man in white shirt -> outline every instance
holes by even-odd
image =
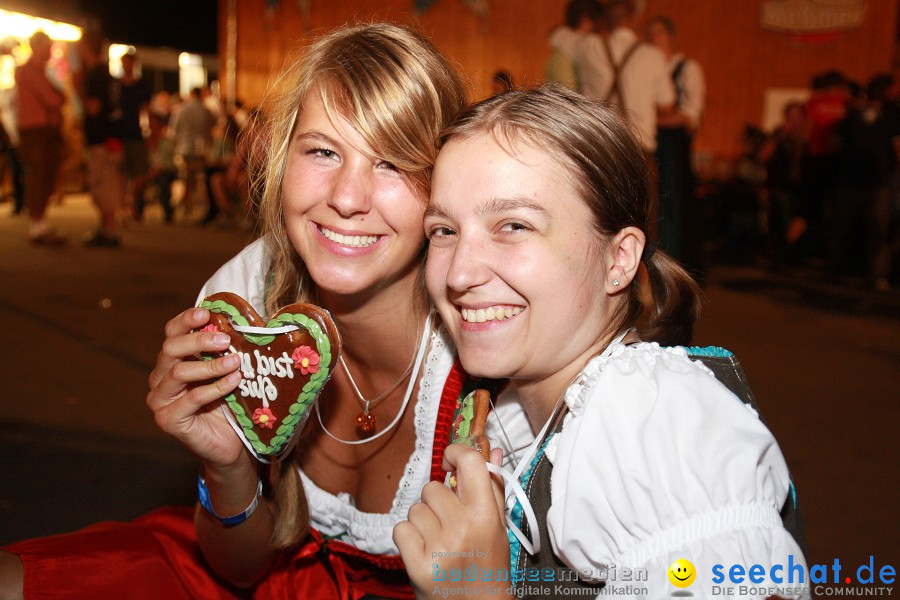
[[[565,25],[570,29],[579,33],[590,33],[594,31],[601,16],[605,10],[598,0],[570,0],[567,6],[565,14]],[[554,48],[545,67],[545,79],[549,82],[559,83],[573,90],[581,92],[583,91],[575,65],[570,54],[558,48]]]
[[[186,100],[172,118],[171,127],[174,133],[175,153],[182,164],[185,185],[183,201],[188,213],[193,205],[198,180],[205,177],[205,168],[212,151],[213,141],[213,130],[216,124],[216,119],[203,102],[201,88],[193,88]]]
[[[660,120],[659,126],[685,125],[693,132],[698,129],[705,106],[706,87],[704,73],[700,64],[694,59],[687,58],[684,54],[676,50],[676,30],[674,22],[667,16],[653,17],[647,24],[647,37],[649,42],[660,50],[665,57],[668,69],[676,90],[676,109]]]
[[[567,27],[558,28],[551,36],[551,46],[572,56],[579,74],[584,94],[594,99],[612,101],[621,107],[634,127],[647,154],[652,155],[656,148],[657,111],[670,112],[676,100],[674,88],[664,56],[657,48],[641,43],[633,27],[635,18],[631,3],[624,0],[613,0],[607,6],[606,19],[609,27],[605,35],[593,33],[579,33]]]
[[[31,221],[29,228],[29,238],[32,243],[42,245],[59,245],[65,243],[65,238],[49,224],[45,216],[50,198],[54,191],[64,151],[64,143],[61,133],[63,119],[62,108],[65,102],[65,96],[47,76],[46,66],[51,57],[53,41],[44,31],[37,31],[30,37],[31,58],[15,70],[15,77],[19,111],[18,119],[19,150],[23,168],[26,204]]]
[[[691,156],[693,136],[699,126],[705,103],[706,86],[702,68],[696,60],[689,59],[675,50],[676,27],[673,21],[664,15],[649,20],[647,27],[647,40],[664,54],[677,97],[675,110],[659,116],[657,158],[659,169],[659,197],[660,211],[659,228],[661,248],[690,267],[695,274],[702,277],[703,263],[699,241],[702,237],[702,230],[698,230],[700,216],[694,210],[694,181]]]

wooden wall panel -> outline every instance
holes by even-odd
[[[667,14],[677,22],[680,44],[687,54],[698,59],[705,69],[709,89],[706,118],[697,139],[697,149],[712,155],[733,156],[739,149],[739,135],[745,123],[761,124],[765,91],[772,87],[806,87],[814,74],[834,67],[863,82],[875,74],[890,69],[894,55],[898,0],[869,0],[864,27],[846,33],[827,44],[811,45],[793,41],[788,37],[763,30],[759,24],[761,0],[646,0],[643,16]],[[271,74],[276,73],[290,52],[328,29],[349,22],[387,20],[418,26],[466,75],[472,100],[489,95],[492,74],[500,67],[511,72],[518,85],[540,83],[549,52],[545,39],[554,25],[561,22],[566,0],[488,0],[489,12],[485,17],[474,14],[462,0],[439,0],[421,16],[412,14],[412,0],[356,0],[340,2],[308,1],[309,14],[303,14],[296,0],[283,0],[267,13],[268,0],[238,0],[237,96],[250,104],[260,101]],[[227,13],[227,0],[219,0],[221,14]],[[224,43],[219,49],[224,64]]]
[[[566,0],[544,0],[531,5],[523,1],[495,1],[490,4],[490,13],[484,18],[464,6],[461,0],[440,0],[421,16],[412,14],[412,0],[358,1],[325,5],[313,1],[309,15],[302,14],[296,3],[285,0],[267,17],[264,0],[241,0],[237,3],[238,17],[238,95],[249,102],[256,102],[262,96],[269,73],[276,71],[290,50],[309,42],[316,34],[345,23],[389,20],[415,26],[425,33],[467,76],[472,99],[479,98],[490,93],[490,81],[494,71],[503,67],[513,73],[517,83],[535,84],[541,81],[544,61],[548,55],[546,37],[553,25],[560,21]],[[226,12],[227,4],[222,0],[219,11]]]

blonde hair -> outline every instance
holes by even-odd
[[[518,139],[532,143],[565,166],[571,174],[574,186],[594,216],[594,225],[600,241],[604,242],[626,227],[635,226],[646,234],[650,215],[650,184],[648,168],[639,142],[621,113],[611,105],[594,101],[555,83],[533,89],[505,92],[474,105],[462,113],[440,136],[439,145],[480,133],[491,133],[507,143]],[[641,277],[635,278],[610,327],[615,332],[635,325],[643,339],[657,341],[664,345],[684,343],[700,312],[700,289],[689,274],[673,259],[659,249],[642,259],[650,279],[649,306],[645,306]]]
[[[410,28],[388,23],[342,27],[318,39],[284,69],[265,101],[263,111],[265,118],[251,161],[258,167],[252,184],[260,199],[261,226],[272,261],[267,281],[266,310],[271,314],[279,307],[296,301],[317,302],[317,288],[287,235],[282,204],[282,190],[290,140],[304,101],[317,93],[330,116],[340,115],[352,125],[379,159],[390,162],[406,177],[410,186],[427,202],[431,173],[436,156],[435,140],[441,130],[465,105],[465,94],[458,73],[425,37]],[[308,507],[293,460],[286,460],[277,475],[275,546],[288,547],[302,541],[308,526]]]

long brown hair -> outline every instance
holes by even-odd
[[[252,184],[259,200],[262,231],[272,263],[267,282],[266,309],[270,315],[279,307],[297,301],[316,302],[317,288],[287,235],[282,205],[283,185],[289,146],[297,119],[306,100],[317,93],[330,116],[341,115],[358,131],[378,158],[393,163],[426,203],[436,154],[435,141],[440,131],[465,104],[465,94],[458,73],[427,39],[411,28],[387,23],[342,27],[324,36],[294,57],[276,80],[263,105],[264,122],[260,124],[257,142],[252,150],[251,164],[257,166]],[[275,547],[289,547],[304,539],[310,514],[294,462],[286,459],[277,473]]]
[[[594,101],[557,84],[549,84],[538,88],[505,92],[473,105],[458,116],[439,138],[439,147],[456,138],[462,138],[480,133],[489,133],[504,141],[524,140],[541,148],[567,168],[582,199],[594,214],[594,225],[601,241],[607,240],[626,227],[637,227],[646,234],[650,215],[650,176],[640,143],[619,111],[611,105]],[[640,276],[634,278],[610,328],[618,331],[636,325],[642,338],[667,345],[685,342],[685,336],[699,315],[700,289],[689,274],[673,259],[660,250],[644,254],[650,289],[647,295]],[[649,297],[648,307],[644,302],[644,295]]]

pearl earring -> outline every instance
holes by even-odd
[[[620,284],[619,280],[618,279],[614,279],[612,282],[613,285],[615,286],[619,286]]]

